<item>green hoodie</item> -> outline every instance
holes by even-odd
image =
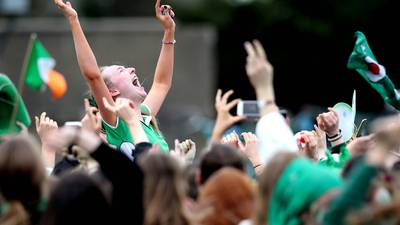
[[[302,224],[300,216],[304,211],[308,210],[312,203],[328,192],[342,185],[342,180],[340,176],[329,168],[316,164],[305,158],[299,158],[293,160],[286,168],[283,172],[273,190],[268,210],[268,225],[298,225]]]

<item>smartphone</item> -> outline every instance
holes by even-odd
[[[255,100],[243,100],[239,102],[237,106],[237,115],[240,116],[246,116],[250,118],[259,118],[260,116],[259,102]]]

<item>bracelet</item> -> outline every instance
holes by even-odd
[[[328,138],[332,138],[330,139],[336,138],[336,137],[341,135],[341,128],[340,130],[339,128],[338,133],[334,134],[336,135],[330,136],[327,134],[326,134]]]
[[[162,44],[165,44],[174,45],[176,42],[175,38],[173,41],[164,41],[163,39]]]
[[[343,137],[340,131],[339,133],[333,136],[334,137],[329,137],[327,138],[329,142],[334,142],[339,140]]]

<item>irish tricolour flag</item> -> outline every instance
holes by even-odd
[[[27,64],[27,67],[25,75],[25,84],[29,86],[35,90],[44,90],[47,86],[51,91],[54,99],[58,99],[62,97],[65,93],[67,89],[67,85],[64,76],[58,72],[54,70],[56,62],[50,55],[39,40],[34,37],[29,57]]]

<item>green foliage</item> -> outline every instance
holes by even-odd
[[[184,21],[195,22],[206,22],[222,26],[229,24],[234,20],[235,12],[243,8],[248,8],[262,20],[257,22],[267,26],[284,21],[291,21],[294,27],[301,31],[316,33],[322,35],[330,35],[333,31],[335,26],[341,23],[361,23],[369,20],[374,11],[381,9],[387,1],[377,0],[286,0],[194,0],[190,1],[176,1],[180,19]]]

